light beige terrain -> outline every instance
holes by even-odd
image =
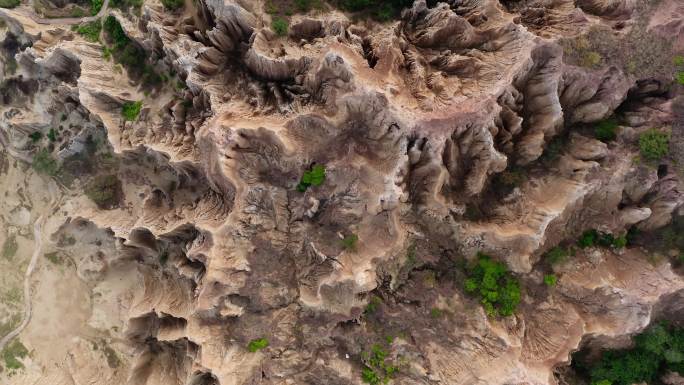
[[[106,3],[99,16],[117,21],[130,44],[144,55],[144,68],[124,65],[107,28],[91,42],[70,27],[79,20],[37,18],[29,3],[0,11],[0,351],[0,384],[105,385],[360,384],[373,344],[382,344],[398,370],[387,380],[394,384],[532,385],[587,384],[568,368],[573,353],[582,348],[627,346],[630,337],[663,318],[684,327],[684,251],[659,239],[684,215],[684,100],[675,62],[684,49],[684,11],[677,0],[452,0],[436,3],[417,0],[384,22],[326,1],[308,10],[275,16],[272,8],[296,3],[246,0],[196,0],[173,12],[156,0],[145,0],[138,11]],[[514,316],[489,316],[478,299],[463,290],[469,265],[480,252],[504,262],[520,283],[523,295]],[[589,228],[617,235],[640,234],[626,247],[573,247],[573,255],[551,264],[547,253],[557,246],[569,247]],[[670,134],[669,153],[656,162],[645,158],[639,147],[640,135],[653,128]],[[314,164],[326,166],[324,183],[299,191],[300,179]],[[616,138],[602,141],[594,137],[594,127],[616,118]],[[26,350],[11,369],[6,357],[18,341]],[[139,115],[125,120],[122,112],[134,101],[143,101]],[[288,19],[289,29],[279,36],[271,26],[277,16]],[[266,337],[268,347],[250,352],[249,342]],[[673,371],[662,378],[669,385],[683,383]],[[558,279],[556,285],[543,284],[550,273]]]

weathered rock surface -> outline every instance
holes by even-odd
[[[140,14],[111,10],[126,36],[147,54],[145,64],[170,78],[152,86],[140,83],[100,46],[106,37],[93,44],[65,26],[35,24],[26,6],[0,12],[0,155],[0,178],[4,158],[33,165],[22,172],[58,181],[61,206],[48,212],[51,247],[70,256],[77,277],[87,285],[92,303],[83,333],[63,343],[68,354],[26,362],[24,370],[0,378],[12,384],[358,384],[372,345],[381,342],[399,369],[391,381],[398,384],[560,384],[556,369],[569,363],[570,354],[589,341],[616,341],[637,333],[658,318],[684,320],[684,279],[675,264],[643,245],[623,249],[588,247],[553,267],[542,255],[559,244],[568,245],[589,228],[622,236],[629,230],[650,234],[668,225],[684,208],[683,170],[676,161],[682,125],[673,114],[681,88],[656,73],[647,77],[601,58],[583,39],[589,28],[608,26],[619,39],[638,28],[660,34],[677,30],[684,20],[676,1],[638,3],[631,0],[540,1],[458,0],[436,3],[417,0],[393,21],[377,22],[358,18],[330,6],[289,17],[289,32],[278,35],[268,27],[274,18],[263,1],[201,0],[172,12],[151,0],[143,2]],[[524,294],[515,316],[488,317],[479,302],[464,291],[464,265],[480,251],[504,262],[520,281]],[[671,132],[670,155],[649,162],[639,151],[639,135],[651,127]],[[325,182],[302,190],[301,176],[314,165],[325,165]],[[614,140],[594,139],[594,127],[612,116],[617,122]],[[600,58],[583,66],[568,64],[567,57],[594,53]],[[122,107],[140,99],[140,115],[124,120]],[[116,193],[103,194],[93,187],[98,177],[107,177]],[[269,347],[251,353],[248,342],[267,337]],[[45,173],[39,156],[47,156],[57,168]],[[543,275],[557,275],[557,287],[544,287]],[[561,38],[575,39],[575,53],[559,43]],[[673,372],[664,381],[675,384],[681,379]],[[31,335],[22,338],[30,349]],[[100,349],[87,349],[94,340]]]

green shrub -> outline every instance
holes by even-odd
[[[248,350],[253,353],[263,349],[269,346],[269,342],[268,339],[264,338],[257,338],[259,339],[254,339],[249,342],[247,346]]]
[[[87,40],[93,42],[98,42],[102,28],[102,23],[98,20],[89,23],[76,26],[73,28],[78,34],[83,36]]]
[[[580,237],[577,242],[577,245],[582,248],[593,247],[596,243],[597,239],[599,235],[597,231],[593,229],[592,229],[585,231]]]
[[[129,44],[130,40],[126,34],[118,21],[115,17],[110,15],[105,20],[103,26],[104,31],[106,32],[116,48],[122,48]]]
[[[89,182],[85,189],[85,194],[95,203],[101,208],[108,208],[114,206],[117,202],[121,190],[120,182],[116,175],[99,175]]]
[[[0,0],[0,8],[14,8],[20,5],[20,0]]]
[[[109,16],[104,20],[103,29],[106,34],[107,41],[113,44],[112,48],[103,50],[103,55],[107,60],[111,55],[119,63],[127,68],[129,74],[136,79],[140,79],[145,86],[157,86],[162,83],[163,79],[161,75],[156,72],[153,66],[146,63],[148,56],[144,49],[126,35],[119,22],[113,16]]]
[[[618,126],[617,120],[613,118],[609,118],[598,123],[595,128],[594,131],[595,138],[601,141],[606,142],[614,140],[616,137],[616,130]]]
[[[136,10],[140,8],[142,4],[143,0],[110,0],[110,6],[116,8],[118,8],[124,10],[128,10],[131,8],[136,9]]]
[[[557,246],[549,250],[545,255],[545,260],[549,262],[552,265],[560,263],[566,260],[569,255],[570,255],[570,251],[566,248],[561,247]]]
[[[362,370],[361,377],[363,382],[373,385],[385,384],[389,382],[395,375],[398,372],[399,368],[395,366],[388,360],[389,352],[383,348],[380,344],[373,344],[370,352],[363,352],[362,356],[366,363]]]
[[[42,149],[34,155],[33,160],[32,166],[38,173],[53,176],[58,175],[59,167],[56,161],[52,157],[50,152],[46,149]]]
[[[437,308],[433,308],[430,310],[430,314],[432,318],[438,318],[442,317],[443,313],[443,312],[441,309]]]
[[[673,60],[674,65],[679,67],[680,66],[684,66],[684,56],[678,55],[674,57]]]
[[[136,101],[134,102],[126,102],[122,105],[122,109],[121,113],[125,121],[133,121],[137,119],[142,107],[142,101]]]
[[[51,128],[48,133],[47,135],[48,139],[52,142],[55,142],[57,139],[57,133],[55,129],[53,128]]]
[[[379,307],[382,302],[381,298],[377,296],[372,296],[369,302],[365,308],[364,310],[364,314],[368,316],[373,314],[377,311]]]
[[[104,0],[91,0],[91,14],[94,16],[98,14],[102,7],[104,2]]]
[[[42,137],[42,133],[37,131],[30,134],[29,137],[34,143],[38,142]]]
[[[597,246],[608,248],[610,247],[621,248],[627,246],[627,236],[623,235],[616,238],[612,234],[605,232],[601,232],[594,229],[589,229],[584,232],[577,241],[578,246],[582,248]]]
[[[551,162],[556,160],[560,155],[566,145],[567,138],[561,136],[557,136],[552,139],[548,143],[540,159],[543,162]]]
[[[676,82],[681,85],[684,85],[684,71],[680,71],[676,73],[675,78]]]
[[[593,384],[608,383],[616,385],[630,385],[643,382],[650,383],[668,371],[674,371],[684,375],[684,329],[672,327],[664,322],[652,326],[642,333],[634,337],[635,346],[631,349],[604,352],[600,360],[589,363],[588,372]]]
[[[507,271],[506,267],[503,263],[494,261],[487,255],[479,253],[477,263],[468,269],[468,278],[465,282],[465,291],[478,296],[485,309],[486,313],[490,316],[509,316],[514,313],[520,301],[521,297],[520,287],[518,281]]]
[[[342,245],[346,250],[351,251],[356,251],[357,249],[358,237],[356,234],[351,234],[349,235],[344,237],[341,241]]]
[[[289,25],[287,20],[284,19],[280,17],[274,17],[271,26],[273,31],[279,36],[285,36],[287,33]]]
[[[552,287],[556,285],[557,283],[557,277],[553,274],[546,274],[548,275],[544,275],[543,281],[547,286]]]
[[[18,250],[18,244],[15,236],[10,236],[4,243],[2,249],[2,257],[5,259],[9,259],[13,258]]]
[[[642,156],[647,159],[656,161],[668,154],[669,146],[670,134],[653,129],[650,129],[640,135],[639,142],[640,151]]]
[[[158,257],[160,265],[165,266],[168,261],[169,256],[169,252],[166,250],[165,250],[160,253],[159,253]]]
[[[300,12],[305,12],[311,9],[312,4],[312,0],[294,0],[295,5]]]
[[[176,10],[182,8],[184,5],[184,0],[161,0],[162,3],[166,9],[171,10]]]
[[[16,340],[10,344],[3,349],[2,354],[3,359],[5,363],[5,368],[16,370],[25,367],[19,359],[24,358],[28,355],[28,351],[24,345],[18,340]]]
[[[325,166],[317,164],[312,167],[310,171],[305,171],[296,189],[301,192],[305,192],[310,186],[319,186],[325,181],[326,173]]]
[[[626,247],[628,242],[627,237],[626,235],[622,235],[620,236],[615,238],[613,242],[612,246],[619,249],[619,248],[623,248]]]

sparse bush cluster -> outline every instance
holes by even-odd
[[[641,155],[648,160],[657,161],[667,155],[669,151],[670,134],[668,132],[664,132],[654,129],[649,129],[641,134],[639,138],[639,146]]]
[[[389,353],[381,344],[373,344],[371,348],[370,352],[363,352],[362,357],[364,364],[361,375],[363,382],[373,385],[385,384],[396,375],[399,370],[399,368],[388,359]]]
[[[79,25],[75,25],[71,28],[80,35],[81,35],[87,40],[93,42],[98,42],[102,28],[101,20],[96,20],[89,23]]]
[[[33,160],[32,166],[38,173],[50,176],[56,176],[59,170],[59,166],[56,160],[52,156],[51,152],[47,149],[41,149],[34,155]]]
[[[153,66],[147,63],[147,53],[139,45],[129,38],[115,17],[110,15],[105,20],[103,24],[103,29],[106,35],[108,42],[112,44],[111,48],[107,47],[103,48],[103,55],[106,59],[111,56],[119,63],[125,66],[131,76],[142,81],[143,85],[148,86],[158,86],[166,79],[156,72]]]
[[[599,360],[592,360],[588,362],[580,357],[573,361],[576,370],[590,378],[593,385],[630,385],[640,383],[653,384],[662,374],[672,371],[684,375],[684,329],[675,327],[665,323],[660,323],[652,326],[642,333],[633,338],[635,345],[632,349],[608,351],[604,352]]]
[[[5,367],[10,370],[15,370],[23,368],[24,366],[20,360],[28,356],[29,351],[19,340],[15,340],[4,348],[2,352],[2,357],[4,361]]]
[[[0,0],[0,8],[14,8],[20,5],[20,0]]]
[[[577,241],[577,245],[582,248],[592,247],[597,246],[609,248],[609,247],[618,248],[624,248],[627,244],[627,239],[625,235],[616,237],[609,233],[598,231],[594,229],[591,229],[584,232]]]
[[[521,299],[521,294],[519,282],[511,273],[507,271],[506,266],[501,262],[494,261],[487,255],[479,253],[477,262],[472,266],[467,269],[468,278],[465,282],[465,288],[466,292],[478,296],[486,312],[490,316],[509,316],[514,313]]]

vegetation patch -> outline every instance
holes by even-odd
[[[557,246],[550,250],[545,254],[544,258],[549,264],[553,265],[564,262],[569,256],[573,254],[574,250],[570,248],[566,248]]]
[[[557,282],[557,277],[553,274],[546,274],[548,275],[544,275],[543,282],[549,287],[551,287],[556,286]]]
[[[109,175],[100,175],[95,177],[85,188],[85,194],[95,203],[101,208],[111,208],[117,204],[121,193],[121,184],[116,175],[111,174]]]
[[[616,137],[616,130],[618,126],[618,121],[614,118],[610,118],[602,121],[596,124],[594,131],[595,138],[603,142],[608,142],[614,140]]]
[[[133,102],[125,102],[122,106],[121,113],[125,121],[134,121],[137,119],[140,112],[142,108],[142,101],[137,101]]]
[[[325,181],[326,173],[325,166],[319,164],[315,164],[310,170],[304,172],[299,184],[297,186],[297,190],[301,192],[305,192],[309,187],[314,186],[319,186]]]
[[[131,9],[138,11],[141,7],[142,6],[143,0],[111,0],[110,2],[110,6],[116,8],[127,11]]]
[[[467,293],[478,296],[486,312],[490,316],[509,316],[514,313],[521,299],[521,293],[519,283],[506,268],[505,263],[494,261],[489,256],[482,253],[478,253],[478,259],[475,264],[467,269],[468,278],[465,282],[465,289]]]
[[[388,359],[389,353],[381,344],[373,344],[371,348],[370,352],[363,352],[362,357],[364,364],[361,375],[363,383],[364,382],[372,385],[385,384],[395,376],[399,369]]]
[[[270,14],[275,15],[283,15],[290,16],[297,12],[305,13],[313,9],[323,9],[324,7],[321,0],[267,0],[265,4],[265,11]]]
[[[104,0],[91,0],[91,15],[95,16],[96,15],[97,15],[102,8],[103,4],[104,4]]]
[[[30,134],[29,137],[32,141],[33,143],[37,143],[42,137],[42,133],[37,131]]]
[[[20,5],[20,0],[0,0],[0,8],[14,8]]]
[[[675,327],[665,323],[658,323],[632,339],[636,345],[630,349],[604,351],[599,360],[595,359],[590,360],[582,356],[582,351],[572,362],[577,372],[591,379],[593,385],[630,385],[640,383],[654,384],[661,375],[671,371],[684,375],[684,329]]]
[[[121,362],[118,356],[114,350],[110,346],[106,345],[103,348],[103,352],[107,361],[108,366],[113,369],[119,367],[121,363]]]
[[[113,46],[107,50],[103,50],[103,55],[105,58],[112,57],[119,63],[124,66],[132,77],[143,82],[144,86],[156,87],[162,83],[164,79],[155,70],[153,66],[147,63],[148,56],[144,49],[128,37],[118,21],[115,17],[110,15],[105,20],[103,24],[103,29],[108,42]]]
[[[48,133],[47,136],[47,137],[51,142],[55,142],[57,139],[57,133],[55,129],[53,128],[51,128]]]
[[[584,232],[577,241],[577,245],[582,248],[598,246],[607,248],[611,247],[616,248],[621,248],[627,246],[627,237],[624,235],[616,237],[609,233],[598,231],[594,229],[591,229]]]
[[[356,251],[357,249],[358,237],[357,235],[352,233],[352,234],[345,236],[341,241],[342,245],[346,251]]]
[[[364,310],[364,315],[368,316],[371,315],[375,314],[379,308],[382,302],[381,298],[377,296],[372,296],[369,302],[366,306]]]
[[[184,0],[161,0],[162,3],[166,9],[171,10],[176,10],[182,8],[184,5]]]
[[[253,353],[263,349],[269,346],[269,342],[268,339],[264,338],[257,338],[259,339],[254,339],[249,342],[247,346],[248,350]]]
[[[641,134],[639,138],[639,146],[641,155],[648,160],[656,161],[667,155],[669,151],[670,134],[666,132],[662,132],[655,129],[649,129]]]
[[[100,20],[96,20],[89,23],[78,25],[73,25],[72,29],[87,40],[93,42],[98,42],[102,28],[102,24],[101,24]]]
[[[17,370],[23,368],[24,366],[21,361],[21,359],[25,358],[29,353],[25,346],[18,340],[16,340],[5,347],[2,352],[2,357],[6,368],[12,370]]]
[[[288,21],[286,19],[279,17],[274,17],[272,21],[271,27],[274,32],[279,36],[286,36],[288,31],[289,25]]]
[[[2,257],[5,259],[11,259],[15,256],[17,251],[18,251],[18,243],[16,239],[16,236],[12,235],[12,236],[8,237],[5,241],[2,248]]]
[[[46,253],[45,256],[51,263],[56,265],[60,265],[64,262],[64,258],[57,252],[53,252],[51,253]]]
[[[52,158],[51,152],[46,149],[41,149],[34,155],[33,160],[32,167],[40,174],[51,176],[56,176],[59,170],[59,166],[56,160]]]

